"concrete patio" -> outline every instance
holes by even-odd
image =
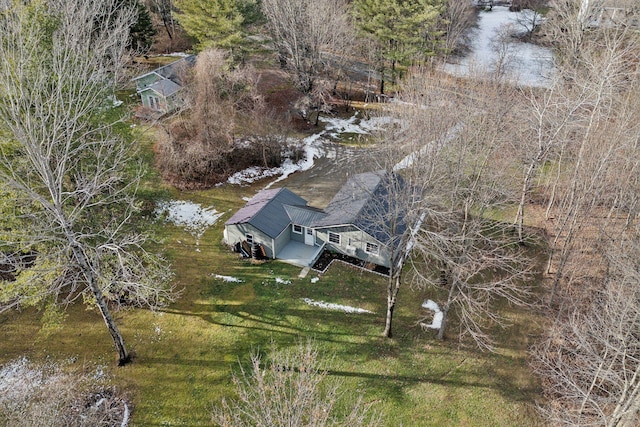
[[[324,245],[320,246],[315,246],[307,245],[303,243],[294,241],[290,241],[276,256],[276,258],[284,262],[303,267],[310,267],[318,258],[324,249]]]

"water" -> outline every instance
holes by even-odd
[[[445,64],[444,70],[449,73],[461,76],[495,76],[497,72],[504,78],[525,86],[548,87],[554,72],[552,51],[548,48],[525,42],[509,36],[500,38],[499,34],[521,32],[525,29],[518,22],[518,17],[522,16],[522,12],[510,12],[506,6],[494,6],[492,10],[480,12],[477,28],[472,31],[471,38],[471,53],[454,63]]]

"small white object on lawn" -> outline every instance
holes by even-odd
[[[365,309],[349,306],[332,303],[328,303],[323,301],[317,301],[307,298],[302,298],[303,301],[309,305],[327,309],[331,310],[342,311],[348,313],[374,313]]]
[[[314,284],[318,282],[319,281],[319,277],[315,277],[310,279],[311,283],[315,283]]]
[[[291,280],[288,280],[280,278],[281,277],[276,277],[275,280],[275,282],[279,284],[283,284],[287,285],[291,284]]]
[[[222,275],[217,274],[213,274],[212,276],[217,279],[219,279],[225,282],[238,283],[243,283],[243,280],[239,279],[235,277]]]
[[[422,322],[420,324],[423,328],[436,329],[440,329],[442,324],[443,317],[443,313],[440,309],[437,303],[429,299],[423,302],[422,307],[434,312],[434,316],[431,324],[427,324]]]

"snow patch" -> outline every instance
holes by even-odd
[[[275,281],[277,284],[281,284],[288,285],[292,283],[291,280],[284,279],[276,276]]]
[[[392,122],[392,117],[373,117],[369,119],[360,119],[360,113],[356,112],[353,116],[346,119],[326,117],[321,117],[320,121],[325,124],[325,129],[320,132],[305,138],[301,141],[301,148],[304,153],[304,159],[295,162],[288,156],[281,166],[273,168],[251,167],[236,173],[228,178],[227,182],[234,185],[249,184],[259,180],[276,176],[278,177],[264,188],[267,189],[296,172],[307,171],[313,167],[316,159],[324,157],[335,158],[336,154],[335,149],[331,150],[331,142],[324,137],[337,138],[343,133],[362,134],[367,134],[380,129],[385,125]]]
[[[303,150],[305,153],[305,158],[294,164],[290,159],[286,159],[282,166],[277,169],[281,169],[281,174],[277,179],[265,186],[265,190],[269,188],[274,184],[283,180],[295,172],[309,170],[314,166],[316,158],[320,158],[324,154],[324,150],[322,148],[322,143],[321,134],[315,134],[308,137],[303,140]]]
[[[165,217],[165,222],[170,222],[183,228],[196,238],[196,245],[199,245],[199,240],[207,229],[216,223],[217,221],[224,213],[219,212],[212,207],[203,207],[199,204],[189,201],[171,201],[159,203],[155,210],[156,218]]]
[[[321,117],[319,121],[323,122],[325,124],[325,128],[324,132],[329,133],[330,137],[338,138],[340,134],[347,133],[358,134],[362,135],[369,134],[375,131],[381,130],[383,126],[392,122],[392,117],[374,117],[367,119],[360,119],[360,114],[357,110],[354,115],[346,119],[341,118]]]
[[[235,277],[222,275],[217,274],[213,274],[212,277],[219,279],[225,282],[238,283],[243,283],[243,280],[239,279]]]
[[[33,388],[41,386],[44,380],[41,372],[30,367],[28,359],[23,357],[3,366],[0,370],[0,402],[4,401],[9,402],[16,399],[20,396],[26,396]]]
[[[317,301],[307,298],[301,298],[306,304],[330,310],[341,311],[348,313],[374,313],[365,309],[344,305],[329,303],[322,301]]]
[[[440,329],[441,327],[444,314],[440,309],[437,303],[429,299],[423,302],[422,307],[426,309],[430,310],[434,312],[434,316],[431,324],[427,324],[423,322],[420,322],[420,326],[424,329]]]
[[[287,157],[281,166],[273,168],[251,167],[235,173],[226,182],[237,185],[244,184],[249,184],[259,180],[275,176],[279,177],[264,188],[269,188],[274,184],[285,179],[295,172],[301,171],[305,171],[313,167],[316,158],[321,158],[324,154],[322,147],[321,134],[314,134],[302,140],[302,151],[304,151],[304,158],[296,162]]]

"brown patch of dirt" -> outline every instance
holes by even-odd
[[[296,90],[290,81],[288,76],[284,71],[271,69],[263,69],[258,71],[259,75],[257,86],[258,93],[263,96],[268,107],[272,110],[279,113],[284,113],[288,112],[292,104],[303,95]]]
[[[296,102],[305,96],[294,87],[287,73],[282,70],[272,69],[262,69],[258,71],[259,77],[257,85],[257,91],[264,99],[268,111],[272,111],[277,117],[281,117],[284,122],[289,123],[292,129],[299,131],[307,131],[313,128],[311,124],[295,111],[293,107]]]

